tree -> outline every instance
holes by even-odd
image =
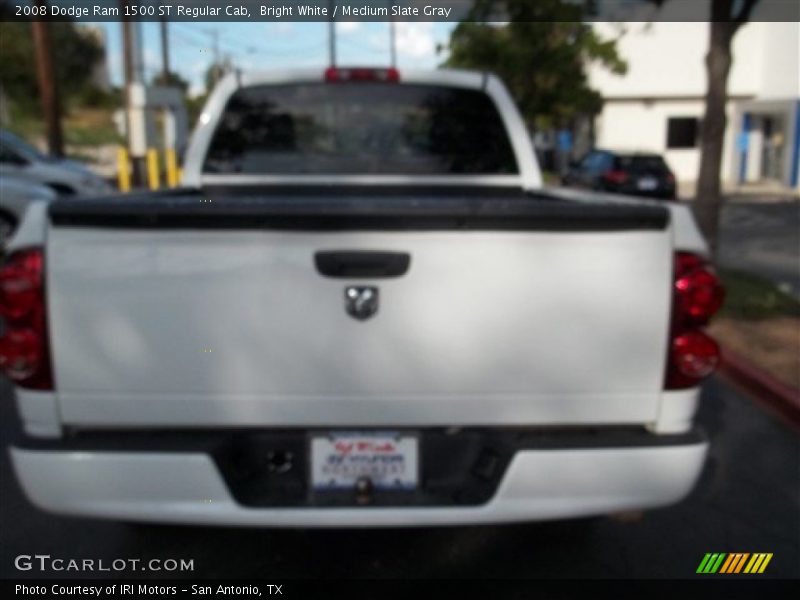
[[[190,86],[189,82],[177,73],[171,71],[165,75],[163,72],[160,72],[152,78],[152,85],[159,86],[179,87],[186,95]]]
[[[726,107],[728,95],[728,79],[732,63],[732,46],[733,38],[743,24],[747,22],[758,0],[712,0],[709,45],[706,57],[707,84],[703,124],[701,134],[701,159],[698,177],[694,209],[698,225],[707,239],[712,255],[717,254],[719,214],[722,201],[720,175],[725,131],[727,126]]]
[[[527,122],[538,127],[564,126],[576,115],[598,113],[602,105],[601,95],[590,87],[586,72],[586,66],[594,61],[619,74],[626,72],[626,64],[616,52],[616,40],[601,40],[590,25],[582,22],[585,7],[560,0],[545,0],[534,2],[526,0],[477,0],[469,21],[461,22],[452,33],[449,43],[450,54],[444,65],[449,67],[493,70],[503,78]],[[501,25],[486,22],[497,18],[498,13],[507,24]]]
[[[211,92],[222,77],[234,69],[233,64],[229,57],[225,57],[221,61],[212,63],[205,72],[205,86],[206,94]]]
[[[39,98],[39,94],[34,57],[34,50],[30,23],[6,21],[2,20],[9,5],[3,4],[0,10],[0,82],[11,100],[21,107],[30,106],[32,98]],[[86,67],[96,63],[103,56],[103,50],[95,37],[88,31],[69,22],[49,22],[51,43],[56,52],[54,65],[58,89],[68,98],[84,91],[91,81],[91,69]]]

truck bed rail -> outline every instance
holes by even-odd
[[[77,200],[58,200],[49,205],[49,218],[54,226],[126,228],[209,229],[276,229],[313,231],[336,230],[496,230],[577,231],[661,230],[669,224],[669,211],[661,207],[578,202],[572,202],[541,192],[530,193],[500,188],[479,192],[448,188],[444,190],[420,189],[387,190],[376,188],[321,190],[302,187],[283,189],[268,188],[260,191],[196,190],[180,190]]]

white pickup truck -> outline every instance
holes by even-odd
[[[188,148],[183,188],[171,191],[35,203],[27,210],[0,275],[0,309],[6,321],[0,364],[14,382],[22,432],[9,450],[18,479],[32,504],[52,512],[135,521],[281,526],[385,526],[500,522],[575,517],[668,505],[687,495],[699,477],[708,443],[692,423],[700,382],[718,363],[718,346],[701,331],[721,302],[722,291],[687,207],[544,188],[525,125],[503,84],[490,73],[333,68],[317,71],[237,73],[226,77],[210,97]]]

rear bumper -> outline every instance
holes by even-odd
[[[515,450],[490,499],[480,505],[388,506],[350,506],[256,507],[244,505],[235,497],[212,456],[203,452],[125,450],[55,449],[16,446],[9,450],[19,482],[31,502],[41,509],[64,514],[127,520],[220,525],[310,527],[447,525],[542,520],[589,516],[624,510],[654,508],[679,501],[689,493],[699,477],[709,445],[700,433],[673,436],[641,435],[653,443],[613,446],[599,436],[600,444],[569,447],[549,444]]]

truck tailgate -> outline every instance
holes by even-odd
[[[51,204],[47,246],[47,286],[56,389],[64,422],[71,425],[167,427],[531,425],[644,423],[655,419],[663,381],[670,308],[671,230],[667,211],[657,207],[582,205],[544,198],[380,197],[213,197],[185,192],[172,196]],[[397,277],[328,277],[316,270],[315,254],[320,251],[406,252],[411,258],[407,272]],[[376,286],[380,295],[377,313],[363,321],[353,318],[345,308],[345,287],[352,285]]]

